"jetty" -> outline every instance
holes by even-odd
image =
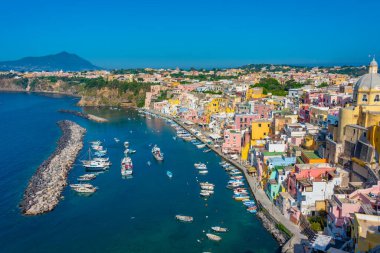
[[[143,110],[147,112],[168,119],[172,120],[183,128],[213,151],[223,159],[243,172],[249,186],[251,192],[256,200],[259,209],[257,216],[262,222],[264,227],[269,231],[282,247],[282,252],[303,252],[303,243],[307,238],[301,231],[299,227],[291,222],[282,215],[280,211],[268,198],[263,189],[260,189],[256,178],[251,175],[249,175],[247,167],[224,154],[218,149],[208,143],[206,143],[204,139],[194,134],[189,127],[185,125],[182,121],[177,118],[147,109]]]
[[[95,115],[86,113],[73,110],[65,110],[61,109],[63,110],[59,110],[59,112],[64,113],[72,114],[77,116],[80,117],[97,122],[101,123],[108,122],[108,119],[103,118]]]
[[[40,165],[36,172],[32,177],[29,182],[20,205],[23,213],[27,215],[36,215],[51,211],[58,204],[63,190],[67,183],[67,177],[68,173],[71,169],[76,158],[83,145],[83,137],[86,131],[84,128],[73,122],[68,120],[64,120],[57,123],[61,129],[62,135],[58,141],[56,149],[52,155]]]

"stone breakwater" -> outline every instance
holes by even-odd
[[[36,215],[51,211],[59,202],[62,191],[67,184],[67,176],[79,152],[83,146],[83,137],[86,131],[85,129],[71,121],[66,120],[62,121],[59,121],[58,124],[63,134],[58,141],[56,150],[51,156],[40,165],[36,172],[32,177],[25,192],[21,205],[22,212],[27,215]]]
[[[104,122],[108,122],[108,120],[104,118],[90,114],[85,113],[73,110],[59,110],[59,112],[63,113],[67,113],[75,115],[83,118],[97,122],[104,123]]]
[[[280,245],[281,246],[285,244],[287,240],[287,239],[284,235],[277,227],[275,223],[268,219],[264,213],[260,211],[258,212],[257,213],[257,217],[261,220],[263,225],[273,236],[278,242]]]

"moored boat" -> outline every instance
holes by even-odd
[[[208,233],[205,235],[209,238],[208,239],[215,241],[220,241],[222,238],[219,236],[209,233]]]
[[[152,150],[152,153],[156,160],[161,161],[164,159],[163,152],[162,154],[160,148],[156,145],[155,144]]]
[[[228,230],[229,229],[225,228],[219,226],[215,226],[210,228],[216,232],[227,232]]]
[[[173,177],[173,173],[171,171],[167,171],[166,173],[169,178],[172,178]]]
[[[180,221],[185,222],[191,222],[193,221],[193,217],[189,216],[181,215],[176,215],[175,218]]]

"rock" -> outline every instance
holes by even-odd
[[[66,120],[64,121],[59,121],[58,124],[63,133],[57,144],[57,147],[54,153],[45,161],[41,164],[30,180],[21,203],[22,212],[27,215],[35,215],[44,213],[53,210],[59,202],[62,190],[68,184],[66,183],[68,173],[71,169],[76,157],[83,146],[83,137],[86,131],[86,130],[77,124],[71,121]]]

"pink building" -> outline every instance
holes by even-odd
[[[241,152],[242,140],[241,132],[239,130],[233,129],[226,129],[224,132],[224,142],[222,146],[222,152],[225,153],[239,153]]]
[[[154,102],[153,107],[154,110],[157,111],[162,112],[162,109],[169,104],[168,103],[167,101],[163,101],[161,102]]]
[[[196,110],[194,109],[190,109],[186,111],[185,111],[181,113],[180,112],[180,117],[186,120],[194,122],[194,123],[197,122],[198,116],[198,114]]]
[[[189,92],[193,91],[197,88],[203,85],[199,84],[201,83],[197,83],[193,84],[179,85],[178,84],[178,89],[185,92]]]
[[[269,118],[271,114],[271,111],[275,110],[273,105],[263,104],[259,104],[255,103],[254,106],[254,112],[260,116],[260,118],[265,119]]]
[[[350,194],[334,194],[328,202],[327,209],[328,214],[327,218],[328,224],[328,231],[330,235],[340,239],[347,239],[350,235],[350,229],[352,217],[352,213],[363,212],[367,212],[370,210],[375,210],[379,207],[376,198],[380,193],[380,180],[378,183],[370,188],[357,190]]]
[[[235,117],[235,128],[240,130],[248,128],[251,124],[253,120],[261,119],[259,114],[236,114]]]

